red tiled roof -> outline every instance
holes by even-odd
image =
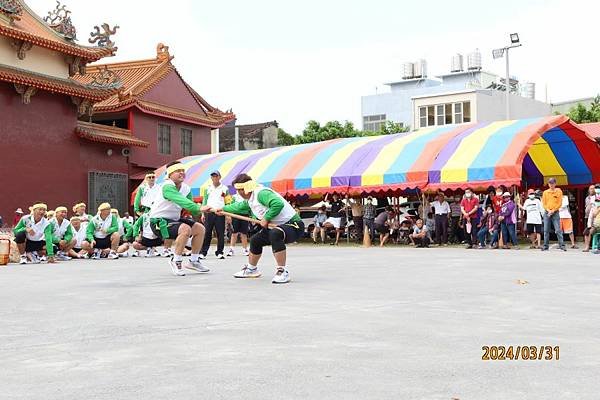
[[[81,46],[67,39],[55,31],[29,8],[23,1],[19,1],[22,11],[14,21],[10,24],[0,20],[0,36],[4,36],[15,39],[31,43],[37,46],[57,51],[66,54],[80,57],[91,62],[96,61],[104,57],[113,55],[117,48]]]
[[[78,121],[75,130],[76,135],[82,138],[92,141],[127,146],[148,147],[149,143],[134,137],[133,136],[130,130],[82,121]]]
[[[595,122],[597,123],[589,123],[579,124],[577,125],[595,139],[598,140],[600,139],[600,122]]]
[[[173,71],[179,74],[171,62],[173,58],[168,52],[168,48],[160,43],[157,47],[157,57],[152,59],[87,66],[86,75],[74,77],[82,83],[89,83],[106,67],[121,78],[123,86],[121,92],[93,106],[95,113],[116,112],[135,107],[143,112],[214,128],[219,127],[236,118],[232,112],[223,112],[208,103],[180,77],[200,108],[201,112],[179,109],[166,104],[157,103],[141,99],[147,92]]]
[[[72,79],[64,79],[53,77],[3,65],[0,65],[0,80],[16,84],[21,84],[34,87],[51,92],[85,98],[94,101],[101,101],[117,93],[119,89],[118,87],[94,87],[82,84]]]

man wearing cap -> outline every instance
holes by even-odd
[[[149,214],[152,230],[165,241],[165,246],[170,247],[174,239],[175,243],[175,250],[170,262],[171,269],[176,276],[186,276],[183,267],[183,254],[186,244],[191,236],[192,253],[190,259],[190,264],[185,267],[198,272],[209,272],[209,269],[202,265],[200,258],[200,251],[204,240],[205,230],[203,225],[188,218],[181,218],[181,210],[186,210],[194,216],[200,215],[201,207],[193,201],[190,187],[184,183],[186,166],[177,161],[167,164],[167,165],[167,178],[157,189],[153,204]]]
[[[213,213],[223,211],[240,215],[252,215],[260,220],[261,230],[250,238],[250,252],[248,263],[233,277],[240,278],[257,278],[262,275],[258,270],[257,265],[262,255],[263,247],[271,245],[277,268],[276,273],[272,280],[273,284],[284,284],[290,282],[290,275],[287,269],[287,254],[285,244],[294,242],[301,237],[304,231],[304,225],[300,217],[289,203],[280,195],[271,189],[256,183],[248,174],[239,174],[233,182],[234,187],[244,200],[243,202],[236,202],[225,206],[221,209],[212,209]],[[209,212],[209,207],[205,205],[204,210]]]
[[[119,245],[120,237],[118,231],[118,222],[116,217],[111,214],[111,205],[108,203],[101,203],[98,208],[98,213],[89,222],[86,229],[86,241],[83,241],[82,248],[88,252],[88,255],[95,259],[100,259],[103,255],[110,259],[118,259],[117,249]]]
[[[15,235],[15,240],[20,253],[20,264],[27,264],[28,258],[34,263],[39,263],[43,259],[41,254],[45,248],[48,256],[48,262],[51,263],[55,262],[54,257],[52,227],[49,221],[45,217],[47,206],[43,203],[35,203],[30,209],[31,214],[23,216],[13,231]]]
[[[201,251],[201,258],[205,258],[209,249],[212,239],[213,229],[216,230],[217,238],[217,247],[215,253],[218,259],[225,259],[224,253],[225,237],[225,216],[212,213],[204,213],[201,218],[206,230],[203,245]],[[212,171],[210,177],[212,182],[202,190],[202,197],[203,199],[202,206],[212,209],[221,209],[227,204],[231,203],[231,198],[227,187],[221,183],[221,175],[219,171]]]
[[[556,187],[556,179],[553,177],[548,180],[549,188],[543,192],[542,200],[542,204],[545,211],[543,216],[544,226],[544,244],[541,250],[546,252],[549,248],[550,223],[552,224],[559,241],[559,246],[561,250],[566,251],[566,248],[564,244],[563,235],[560,224],[560,219],[559,210],[562,205],[563,197],[563,193],[561,189]]]
[[[23,212],[21,208],[17,208],[13,219],[13,227],[17,227],[16,226],[19,222],[23,216]]]
[[[518,204],[518,207],[526,212],[526,230],[531,242],[531,248],[541,248],[542,218],[543,218],[544,210],[542,203],[536,196],[534,189],[528,189],[528,197],[522,205]]]
[[[148,211],[151,207],[153,200],[155,192],[155,176],[154,172],[150,172],[145,175],[144,181],[138,188],[134,202],[134,212],[139,216]]]
[[[61,261],[64,261],[72,259],[68,255],[75,245],[76,241],[73,237],[73,233],[70,221],[66,219],[67,213],[67,208],[63,206],[55,208],[55,216],[50,221],[53,231],[53,242],[57,249],[57,254],[56,258]]]

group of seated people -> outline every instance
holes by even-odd
[[[101,203],[95,216],[87,214],[85,202],[74,205],[72,218],[67,218],[68,211],[66,207],[61,206],[49,211],[47,205],[40,202],[29,208],[30,214],[23,216],[13,230],[20,257],[20,264],[63,261],[82,258],[97,259],[103,258],[114,259],[128,256],[130,248],[134,249],[133,256],[139,256],[141,251],[146,251],[146,256],[153,256],[157,247],[164,245],[157,225],[153,226],[147,214],[143,214],[132,225],[130,217],[121,218],[117,209],[112,208],[109,203]],[[170,248],[164,248],[161,255],[170,257]]]

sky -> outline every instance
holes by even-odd
[[[600,93],[600,54],[596,49],[599,38],[595,28],[600,10],[600,2],[581,0],[426,1],[378,0],[305,0],[298,2],[279,0],[196,0],[104,0],[100,3],[89,0],[66,0],[78,33],[79,44],[85,45],[93,26],[106,22],[119,25],[120,29],[113,39],[118,47],[117,55],[102,62],[112,62],[155,57],[158,42],[168,45],[178,71],[209,103],[223,110],[232,108],[241,124],[278,120],[282,129],[300,135],[307,121],[349,120],[361,128],[361,96],[389,91],[383,83],[400,80],[403,62],[426,58],[430,77],[449,72],[451,56],[457,53],[465,54],[478,48],[483,56],[483,69],[504,75],[504,59],[492,60],[492,49],[509,45],[509,33],[518,32],[523,46],[510,52],[510,73],[521,80],[536,82],[537,99],[555,102],[593,96]],[[55,7],[55,0],[27,0],[27,4],[42,17]]]

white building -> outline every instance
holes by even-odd
[[[506,119],[504,98],[506,85],[504,78],[481,69],[480,53],[474,52],[469,55],[469,63],[466,72],[462,65],[462,56],[456,55],[452,61],[452,72],[427,79],[426,67],[420,66],[423,73],[420,77],[411,77],[411,69],[404,66],[403,80],[387,83],[390,92],[361,97],[361,115],[364,130],[376,130],[388,120],[416,129],[422,126],[421,120],[427,121],[427,125],[442,123],[457,123]],[[516,78],[510,78],[510,99],[511,119],[552,115],[551,105],[535,100],[535,86],[531,84],[520,85]],[[517,94],[526,91],[526,97]]]
[[[505,107],[506,101],[506,92],[490,89],[471,89],[430,95],[412,97],[412,111],[413,118],[411,122],[413,129],[451,124],[487,121],[504,120],[506,113]],[[520,96],[510,93],[510,119],[519,119],[547,116],[552,114],[552,105]]]

